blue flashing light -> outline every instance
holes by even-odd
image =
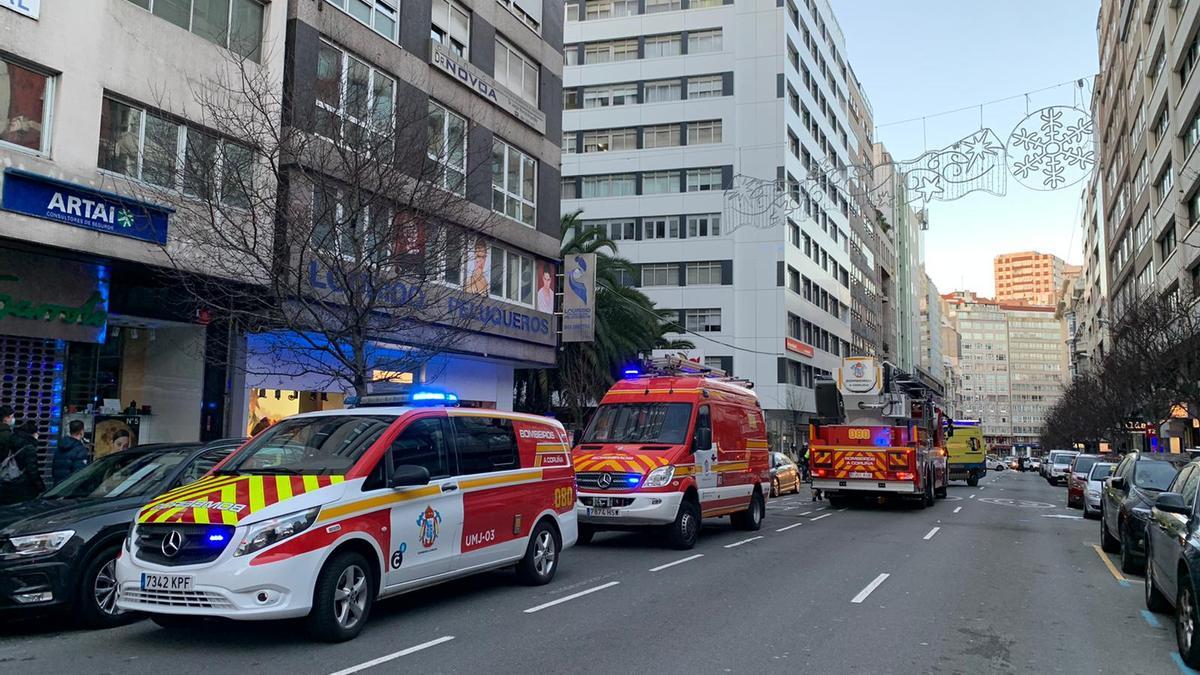
[[[208,535],[208,541],[214,543],[224,542],[226,539],[226,535],[219,533],[216,533]]]
[[[459,401],[459,397],[454,393],[431,390],[414,390],[409,397],[409,402],[413,404],[438,405],[456,405]]]
[[[635,367],[627,367],[623,369],[623,374],[626,379],[634,379],[638,377],[642,374],[639,368]]]
[[[636,476],[632,477],[629,477],[626,479],[628,483],[632,485],[636,485],[640,480],[640,477]]]

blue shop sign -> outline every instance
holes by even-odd
[[[38,218],[60,222],[83,228],[164,245],[167,239],[168,219],[173,209],[127,198],[116,194],[51,178],[19,169],[9,168],[4,171],[4,180],[0,208]]]

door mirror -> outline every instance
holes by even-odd
[[[1115,476],[1109,479],[1109,486],[1116,490],[1125,491],[1127,490],[1127,485],[1125,477]]]
[[[1166,492],[1159,494],[1153,506],[1157,509],[1164,512],[1183,515],[1190,515],[1191,509],[1185,502],[1181,493]]]
[[[693,444],[693,452],[706,450],[710,450],[712,446],[712,432],[710,428],[704,427],[696,428]]]
[[[427,485],[430,481],[430,474],[427,468],[417,465],[405,464],[394,467],[390,486],[395,488]]]

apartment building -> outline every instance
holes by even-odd
[[[1083,262],[1081,274],[1063,306],[1073,322],[1073,329],[1068,335],[1072,374],[1076,376],[1089,372],[1102,360],[1109,347],[1109,258],[1107,251],[1102,207],[1103,199],[1103,188],[1099,174],[1094,172],[1081,196]]]
[[[1055,255],[1029,251],[996,255],[994,259],[994,279],[997,301],[1007,303],[1023,303],[1036,305],[1051,306],[1056,303],[1064,280],[1079,275],[1081,267],[1069,265]]]
[[[881,210],[876,207],[873,198],[877,199],[874,164],[874,143],[872,139],[874,128],[873,111],[859,81],[850,67],[848,81],[850,130],[858,145],[851,161],[857,170],[851,173],[850,192],[853,207],[850,211],[851,308],[851,351],[853,355],[878,357],[885,352],[885,303],[882,287],[885,249],[880,239],[886,235],[880,232]],[[892,269],[890,262],[885,269]]]
[[[827,168],[850,165],[859,151],[847,112],[850,76],[843,35],[826,0],[785,0],[769,6],[725,0],[570,0],[566,4],[562,211],[582,210],[585,222],[606,229],[638,271],[628,282],[638,286],[660,306],[676,310],[686,335],[709,362],[755,382],[775,442],[802,443],[808,414],[814,412],[813,379],[830,375],[851,348],[851,200],[834,182],[820,180]],[[754,183],[773,185],[785,206],[780,217],[746,222],[726,204]]]

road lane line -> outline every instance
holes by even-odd
[[[849,509],[848,508],[848,507],[845,508],[837,509],[838,512],[843,512]]]
[[[736,542],[729,544],[725,545],[724,548],[731,548],[739,546],[757,540],[764,538],[760,535]]]
[[[553,606],[564,603],[619,584],[617,580],[573,594],[524,610],[524,613],[534,613]]]
[[[1141,613],[1146,622],[1153,628],[1160,628],[1161,624],[1157,618],[1153,613],[1146,609],[1142,609]]]
[[[860,604],[877,588],[890,576],[888,573],[882,573],[858,593],[851,601],[854,604]]]
[[[649,572],[656,572],[684,563],[703,557],[703,554],[697,554],[670,562],[650,569]]]
[[[1121,575],[1109,557],[1105,554],[1100,546],[1093,544],[1092,547],[1101,559],[1116,581],[1123,586],[1129,586],[1128,580]]]
[[[455,639],[455,636],[445,636],[390,654],[332,673],[331,675],[350,675],[396,659]]]
[[[807,516],[815,512],[810,510],[799,514],[799,516]]]
[[[775,530],[777,532],[781,532],[792,529],[801,525],[802,525],[802,522],[798,522],[791,525],[786,526]]]
[[[925,540],[930,540],[940,529],[940,527],[934,527],[922,538]]]
[[[974,493],[968,496],[970,497],[967,498],[971,499],[975,498],[976,495]]]
[[[826,513],[819,516],[814,517],[809,520],[811,521],[815,521],[828,517],[833,514]]]
[[[962,506],[959,506],[954,509],[953,513],[958,513],[962,510]]]

